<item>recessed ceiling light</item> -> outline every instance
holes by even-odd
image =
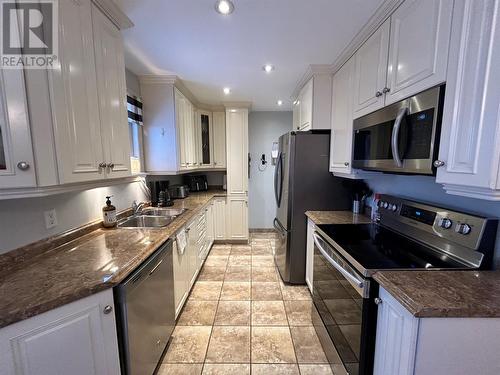
[[[278,106],[280,106],[284,103],[283,102],[282,100],[278,100],[277,103]]]
[[[223,15],[227,15],[231,14],[234,10],[234,4],[229,0],[218,0],[215,4],[215,8],[217,12]]]
[[[262,67],[262,69],[267,73],[271,73],[275,68],[274,66],[270,64],[267,64]]]
[[[225,95],[229,95],[231,93],[231,89],[229,87],[225,87],[224,89],[223,87],[223,91]]]
[[[238,111],[235,109],[231,109],[230,111],[231,113],[235,113]]]

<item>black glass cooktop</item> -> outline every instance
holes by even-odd
[[[443,268],[467,268],[467,266],[450,258],[445,254],[438,254],[429,247],[376,224],[333,224],[331,225],[318,225],[318,228],[328,236],[367,270],[382,269],[408,269]]]

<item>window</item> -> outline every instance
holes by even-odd
[[[143,122],[142,111],[143,105],[140,98],[132,95],[127,95],[127,100],[128,120],[130,136],[131,164],[131,169],[132,173],[137,173],[141,172],[143,135]]]

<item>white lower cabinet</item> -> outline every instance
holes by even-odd
[[[0,330],[0,375],[53,375],[57,374],[86,375],[120,375],[120,366],[112,289],[108,289],[92,296],[73,302],[50,311],[5,327]],[[110,312],[106,313],[110,307]]]
[[[187,246],[181,249],[177,241],[174,241],[173,252],[173,262],[174,284],[175,312],[176,319],[179,314],[187,298],[188,293],[189,289],[188,270],[188,259]]]
[[[500,373],[500,358],[497,354],[500,350],[500,318],[416,318],[382,287],[379,293],[381,302],[378,306],[378,311],[374,371],[374,375],[469,375],[473,374],[490,375],[496,375]]]
[[[308,218],[307,225],[306,251],[306,269],[305,280],[308,287],[312,295],[313,293],[313,279],[314,257],[314,239],[313,235],[315,230],[315,224]]]
[[[214,236],[215,240],[223,240],[227,238],[226,231],[226,198],[216,198],[214,204]]]
[[[245,196],[238,197],[236,196],[231,196],[227,198],[227,212],[228,216],[227,229],[228,229],[227,238],[231,240],[246,240],[249,238],[248,217],[248,198]]]

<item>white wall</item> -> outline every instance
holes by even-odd
[[[475,212],[487,215],[493,217],[500,217],[500,202],[496,202],[456,196],[445,193],[441,185],[434,182],[434,177],[420,176],[402,176],[396,175],[383,174],[371,177],[365,180],[374,192],[385,193],[405,197],[412,198],[416,200],[424,201],[463,211]],[[500,228],[497,235],[495,257],[496,269],[500,268]]]
[[[131,207],[133,200],[142,201],[148,200],[145,185],[141,182],[135,182],[107,187],[97,188],[85,191],[64,193],[40,198],[31,198],[0,201],[0,254],[33,242],[85,224],[96,219],[102,218],[102,208],[105,204],[105,196],[113,195],[112,201],[118,211]],[[58,222],[58,226],[49,230],[45,229],[44,211],[55,208]]]
[[[279,136],[292,130],[292,112],[279,112],[250,112],[249,117],[249,150],[252,159],[250,171],[249,190],[249,228],[272,228],[275,215],[276,207],[274,195],[274,171],[275,167],[271,164],[271,155],[272,143],[278,140]],[[259,165],[262,168],[260,160],[262,154],[265,154],[268,162],[266,169],[262,172],[258,170]]]

